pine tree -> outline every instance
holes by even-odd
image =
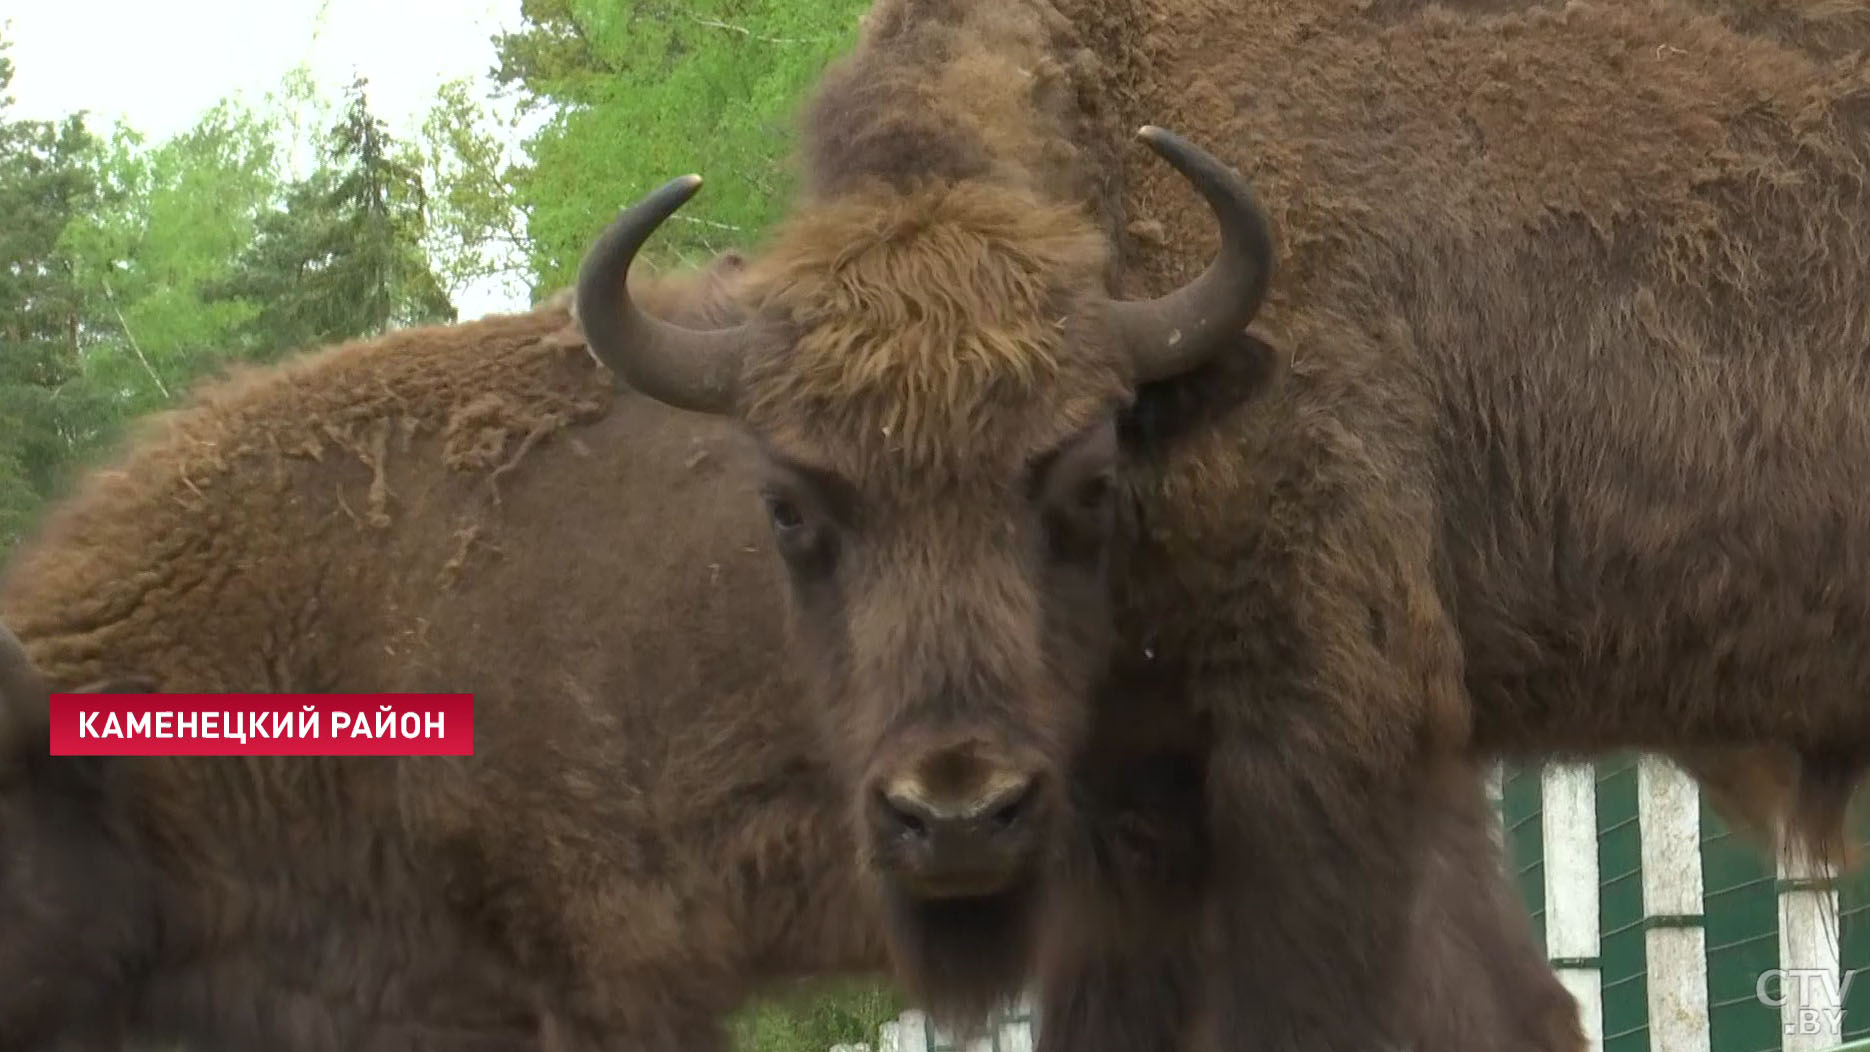
[[[80,113],[57,122],[16,119],[12,113],[13,98],[5,93],[15,70],[0,39],[0,550],[13,538],[50,488],[67,444],[59,429],[55,400],[61,385],[77,371],[82,298],[59,251],[59,238],[73,215],[90,207],[98,192],[85,159],[96,145]]]
[[[351,83],[341,118],[327,131],[318,170],[286,191],[284,207],[261,219],[255,243],[243,257],[235,277],[218,289],[218,296],[251,300],[259,309],[245,331],[248,356],[263,359],[324,343],[378,335],[391,329],[421,323],[453,321],[457,316],[422,247],[427,230],[426,191],[420,170],[369,109],[364,79]]]

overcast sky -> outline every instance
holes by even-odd
[[[92,112],[91,127],[105,131],[117,116],[156,141],[190,127],[204,110],[226,95],[243,93],[256,103],[294,66],[306,61],[327,94],[334,94],[358,72],[368,77],[371,106],[398,136],[412,133],[444,80],[484,74],[494,63],[491,34],[519,26],[519,0],[0,0],[0,18],[16,73],[10,89],[22,117],[55,118],[82,108]],[[456,304],[465,320],[491,310],[524,307],[524,296],[491,288],[469,290]],[[314,38],[321,9],[325,22]]]

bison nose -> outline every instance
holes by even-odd
[[[869,785],[867,829],[875,865],[903,891],[920,898],[949,899],[995,895],[1032,870],[1047,839],[1047,804],[1053,792],[1042,768],[1030,763],[1019,763],[974,741],[922,752],[910,765],[894,769]]]
[[[915,779],[897,779],[880,793],[879,810],[890,832],[905,839],[934,842],[990,838],[997,834],[1016,831],[1025,819],[1037,785],[1035,776],[1008,772],[990,779],[979,792],[962,796],[934,796]]]

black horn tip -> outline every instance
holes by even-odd
[[[573,309],[590,352],[612,371],[617,382],[674,407],[712,413],[732,411],[735,379],[744,350],[740,326],[717,330],[695,331],[648,316],[631,301],[627,278],[639,249],[702,185],[702,177],[693,173],[674,178],[619,213],[586,253],[574,291]]]
[[[1187,178],[1204,183],[1230,184],[1236,192],[1247,193],[1238,172],[1181,135],[1160,126],[1144,125],[1137,133],[1137,137]]]
[[[573,311],[581,317],[583,313],[576,301],[595,301],[604,294],[609,286],[620,282],[643,241],[697,193],[703,181],[699,174],[691,173],[673,179],[628,207],[623,208],[599,236],[581,264]]]

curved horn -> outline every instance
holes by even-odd
[[[701,176],[687,174],[668,183],[621,213],[590,248],[581,266],[576,288],[575,314],[587,344],[601,361],[634,389],[671,406],[703,413],[726,414],[732,410],[745,344],[742,328],[705,331],[692,330],[647,315],[631,301],[626,277],[633,259],[647,238],[700,188]]]
[[[1273,254],[1270,221],[1241,177],[1214,157],[1174,133],[1156,126],[1143,126],[1137,136],[1185,176],[1205,198],[1220,228],[1221,249],[1203,273],[1181,288],[1153,300],[1112,302],[1111,308],[1119,336],[1130,352],[1138,382],[1170,378],[1199,366],[1251,321],[1263,302],[1272,272]]]

